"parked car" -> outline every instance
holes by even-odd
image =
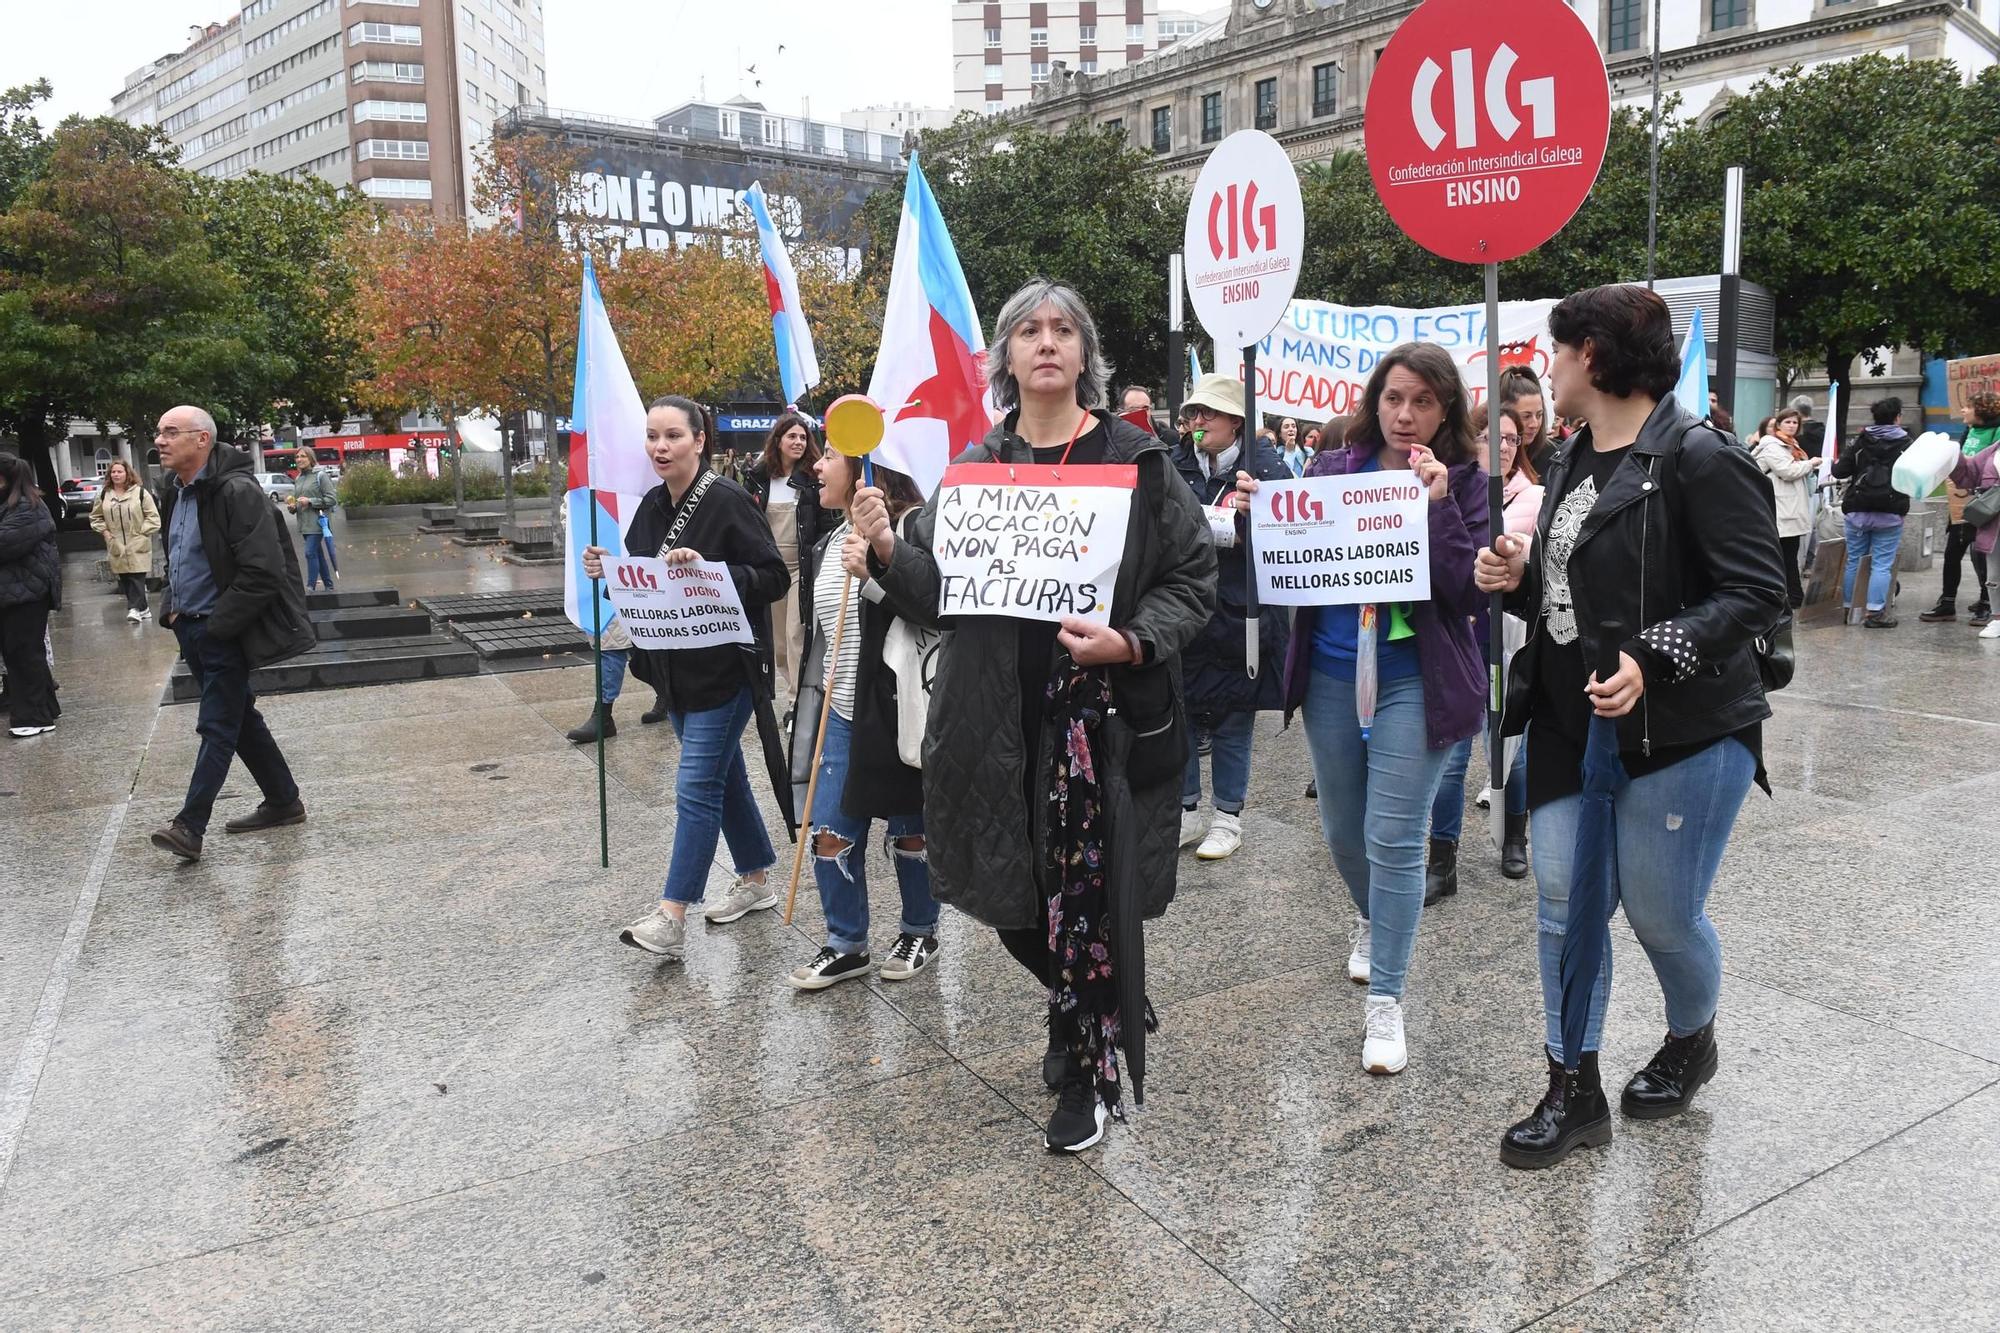
[[[293,494],[295,487],[294,479],[286,473],[263,473],[258,480],[275,505],[282,505]]]
[[[71,519],[88,517],[102,487],[102,480],[98,477],[72,478],[60,482],[59,491],[64,507],[64,516]]]

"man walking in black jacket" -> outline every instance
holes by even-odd
[[[296,552],[280,527],[275,508],[255,480],[249,455],[217,443],[213,416],[198,407],[180,406],[161,416],[155,438],[165,478],[159,504],[166,549],[166,590],[158,622],[172,630],[200,692],[197,729],[201,742],[185,803],[174,819],[150,835],[152,843],[188,861],[199,860],[212,807],[239,753],[264,796],[258,808],[224,825],[228,832],[247,832],[303,822],[306,811],[288,764],[256,706],[249,679],[252,669],[305,652],[316,639],[306,614]]]

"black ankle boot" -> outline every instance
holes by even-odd
[[[599,739],[599,727],[605,739],[613,737],[617,734],[616,724],[612,714],[613,704],[604,702],[593,713],[591,717],[566,733],[566,739],[577,744],[593,744]]]
[[[1621,1111],[1630,1118],[1655,1119],[1676,1116],[1688,1108],[1696,1092],[1715,1075],[1719,1062],[1713,1018],[1701,1030],[1684,1038],[1670,1035],[1648,1065],[1632,1077],[1621,1096]]]
[[[1457,842],[1433,837],[1429,842],[1429,858],[1426,872],[1424,904],[1428,906],[1445,897],[1454,896],[1458,891],[1456,863]]]
[[[1601,1087],[1597,1052],[1586,1052],[1581,1056],[1579,1069],[1571,1073],[1554,1057],[1547,1057],[1549,1085],[1543,1099],[1529,1117],[1511,1127],[1503,1136],[1500,1155],[1504,1164],[1523,1170],[1543,1169],[1563,1161],[1576,1147],[1605,1147],[1612,1139],[1612,1128],[1608,1104]]]
[[[1055,1019],[1055,1011],[1050,1009],[1048,1042],[1042,1068],[1045,1085],[1052,1091],[1060,1090],[1069,1075],[1072,1061],[1065,1040],[1060,1034]]]
[[[1955,601],[1951,598],[1941,598],[1932,609],[1919,614],[1919,620],[1926,623],[1951,622],[1957,620]]]
[[[641,724],[656,724],[665,720],[668,715],[668,705],[664,696],[656,695],[655,704],[641,715]]]
[[[1506,814],[1505,819],[1505,829],[1501,859],[1501,869],[1503,876],[1512,879],[1525,878],[1530,869],[1527,841],[1529,816],[1524,812],[1519,814]]]

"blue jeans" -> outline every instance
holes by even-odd
[[[1437,794],[1431,809],[1430,837],[1456,843],[1462,835],[1465,802],[1464,789],[1474,743],[1471,737],[1449,750]],[[1525,745],[1516,746],[1515,760],[1505,783],[1506,814],[1517,815],[1526,813]]]
[[[846,845],[837,854],[824,854],[814,846],[814,870],[826,921],[828,946],[845,955],[869,951],[869,909],[866,878],[866,842],[871,819],[849,815],[841,808],[841,794],[846,784],[853,724],[828,709],[814,811],[814,835],[828,835]],[[901,932],[921,937],[935,934],[941,910],[931,893],[926,854],[922,847],[923,821],[920,813],[885,819],[887,851],[895,871],[902,902]],[[898,847],[898,840],[914,840],[916,847]]]
[[[1336,866],[1360,915],[1371,922],[1371,993],[1400,999],[1422,908],[1428,821],[1448,752],[1428,747],[1423,682],[1417,676],[1381,681],[1370,739],[1362,740],[1356,710],[1354,684],[1313,669],[1304,706],[1304,724],[1316,779],[1322,828]]]
[[[1664,995],[1668,1030],[1677,1037],[1696,1033],[1716,1015],[1722,976],[1721,943],[1704,907],[1735,820],[1755,774],[1755,758],[1742,743],[1727,737],[1685,760],[1632,781],[1614,804],[1616,861],[1611,889],[1613,907],[1622,902],[1626,919],[1650,959]],[[1533,863],[1539,890],[1538,943],[1549,1053],[1562,1060],[1561,962],[1581,795],[1571,795],[1540,806],[1532,815]],[[1609,951],[1595,988],[1584,1044],[1586,1051],[1598,1050],[1611,975]]]
[[[1901,523],[1891,528],[1862,528],[1850,517],[1844,523],[1846,561],[1842,584],[1843,604],[1852,607],[1856,602],[1856,577],[1864,560],[1868,561],[1870,569],[1865,608],[1872,613],[1886,608],[1891,591],[1894,568],[1903,532]]]
[[[304,584],[308,591],[322,584],[330,590],[333,586],[330,574],[330,566],[322,547],[328,544],[324,535],[316,530],[316,518],[314,529],[307,531],[304,538],[305,564]]]
[[[240,756],[268,804],[281,805],[297,800],[300,793],[287,763],[257,707],[249,683],[250,667],[236,642],[210,636],[207,620],[176,616],[172,625],[184,659],[200,690],[197,723],[200,745],[185,802],[176,818],[197,836],[204,834],[234,758]]]
[[[620,696],[629,665],[630,650],[613,650],[602,651],[602,683],[601,698],[604,703],[613,703]]]
[[[746,685],[731,702],[707,711],[670,711],[669,717],[681,746],[675,793],[677,823],[673,850],[662,899],[691,904],[701,902],[719,838],[727,843],[738,876],[768,869],[777,860],[751,789],[740,739],[754,711],[752,693]]]
[[[1219,713],[1213,717],[1211,763],[1215,811],[1239,815],[1246,803],[1256,713],[1250,711]],[[1190,810],[1199,805],[1202,793],[1200,758],[1196,728],[1190,726],[1182,805]]]

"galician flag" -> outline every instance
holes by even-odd
[[[582,565],[582,552],[591,539],[593,504],[596,510],[596,544],[618,555],[625,552],[623,537],[644,494],[660,483],[645,448],[645,409],[609,321],[591,258],[585,255],[572,410],[565,517],[565,613],[586,634],[610,628],[617,614],[600,583],[594,608],[590,580]]]
[[[1707,418],[1709,411],[1708,397],[1709,385],[1707,362],[1708,354],[1702,309],[1697,305],[1683,346],[1681,375],[1674,393],[1682,407],[1697,418]]]
[[[884,317],[882,342],[867,394],[885,411],[886,432],[876,460],[911,476],[926,495],[935,490],[950,459],[984,438],[991,426],[984,374],[984,344],[969,288],[934,196],[913,153],[911,160]]]
[[[761,182],[756,182],[740,198],[750,208],[757,226],[767,294],[772,316],[776,356],[786,403],[795,407],[807,392],[821,381],[815,346],[800,303],[795,273],[781,235],[772,220]]]

